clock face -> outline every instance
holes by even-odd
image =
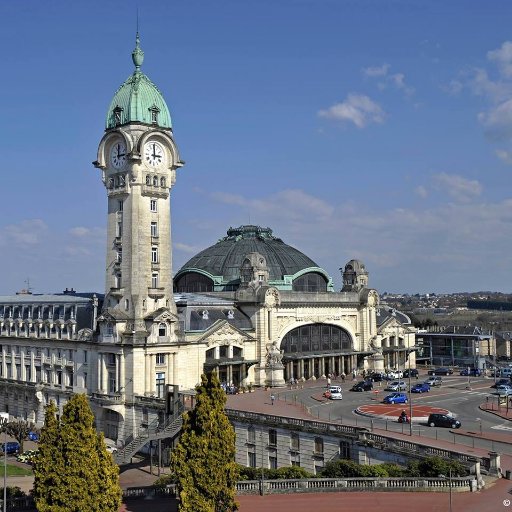
[[[164,161],[164,150],[162,146],[156,142],[152,141],[144,144],[144,159],[146,163],[150,166],[154,168],[159,167]]]
[[[123,167],[126,161],[126,146],[124,142],[118,141],[112,146],[110,154],[110,159],[113,167],[117,169]]]

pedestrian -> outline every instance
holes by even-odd
[[[346,375],[345,374],[343,371],[341,374],[341,379],[343,383],[345,380]]]
[[[330,374],[327,378],[327,387],[330,387],[331,383],[331,381]]]
[[[274,405],[275,397],[273,393],[270,396],[271,404]]]

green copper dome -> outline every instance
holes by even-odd
[[[156,125],[162,128],[172,128],[170,113],[161,93],[148,77],[140,71],[144,57],[144,53],[139,45],[139,37],[137,33],[136,46],[132,54],[132,59],[135,66],[135,71],[121,86],[116,92],[108,110],[106,120],[106,130],[132,122],[137,122]]]

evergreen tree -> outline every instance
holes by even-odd
[[[45,407],[45,419],[44,426],[41,431],[38,453],[34,461],[34,496],[38,512],[65,512],[65,506],[58,506],[57,503],[63,503],[66,494],[62,495],[62,476],[64,473],[64,462],[60,448],[59,437],[59,426],[56,416],[57,410],[54,402],[52,401]]]
[[[34,471],[35,476],[34,493],[38,512],[118,512],[121,504],[121,493],[118,477],[119,470],[106,448],[102,434],[97,434],[94,428],[94,418],[85,394],[74,395],[64,407],[60,424],[55,417],[56,410],[53,404],[47,407],[44,426],[42,430],[38,457],[36,457]]]
[[[171,468],[176,477],[180,512],[232,512],[239,509],[235,499],[235,487],[238,476],[238,470],[235,460],[235,432],[224,411],[226,396],[215,373],[210,373],[201,377],[201,384],[196,387],[196,405],[193,410],[184,414],[182,431],[179,443],[172,454]]]

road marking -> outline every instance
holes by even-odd
[[[496,426],[492,426],[491,429],[501,430],[512,431],[512,427],[505,425],[494,425]]]

